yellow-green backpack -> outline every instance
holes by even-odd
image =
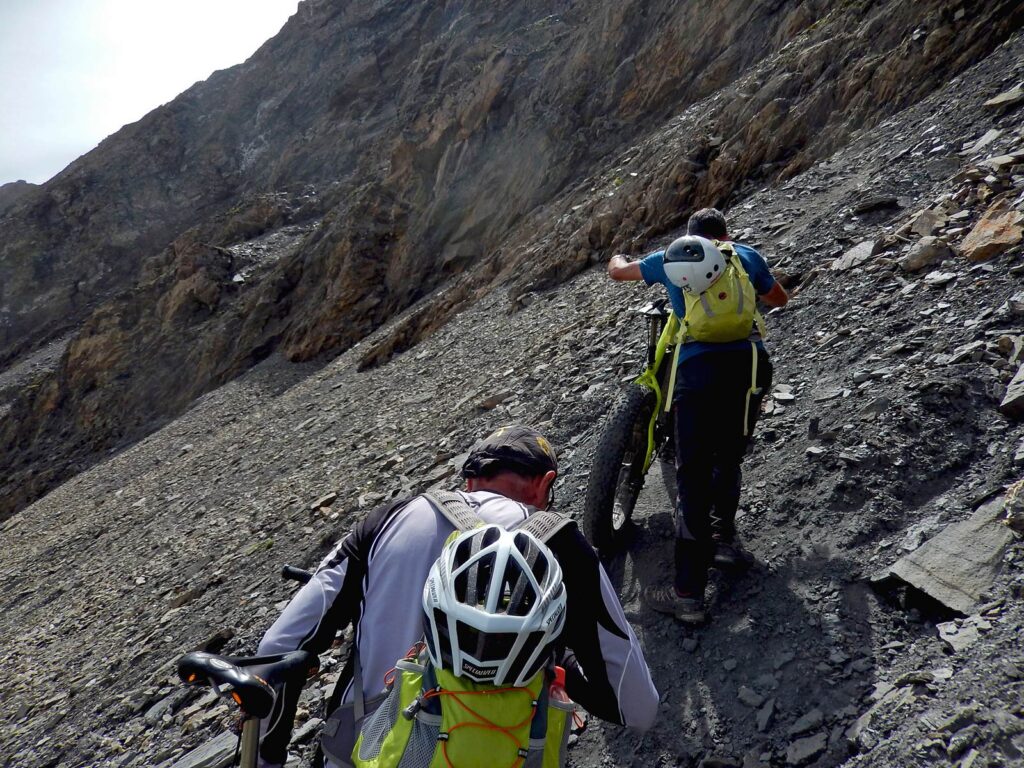
[[[686,311],[680,330],[681,342],[692,341],[722,343],[750,339],[755,331],[764,336],[763,320],[757,310],[755,289],[734,248],[728,243],[715,241],[715,245],[727,259],[725,271],[712,285],[701,294],[683,293]]]
[[[357,768],[545,768],[561,768],[564,764],[574,704],[558,701],[549,696],[547,670],[541,670],[524,688],[498,687],[461,678],[432,665],[425,650],[397,662],[383,702],[363,723],[352,756],[352,764]]]

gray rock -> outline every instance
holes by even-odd
[[[1024,364],[1018,370],[1008,386],[1005,394],[1000,404],[999,409],[1004,415],[1014,419],[1019,419],[1024,416]]]
[[[946,241],[940,238],[932,236],[925,236],[911,247],[907,254],[899,262],[901,269],[910,273],[939,263],[948,258],[952,258],[955,254]]]
[[[1004,552],[1014,536],[1000,521],[1004,508],[1004,500],[1000,498],[981,507],[967,520],[947,527],[919,548],[872,578],[876,582],[894,578],[901,580],[924,592],[953,610],[965,614],[971,613],[982,601],[982,596],[989,587],[1002,561]]]
[[[766,732],[773,722],[776,709],[775,704],[775,698],[770,698],[758,711],[756,717],[756,725],[759,732]]]
[[[759,694],[752,689],[746,686],[741,686],[739,690],[738,697],[741,702],[747,706],[753,708],[759,708],[765,701],[765,697]]]
[[[946,221],[946,217],[937,211],[933,210],[923,210],[918,213],[912,221],[910,226],[911,232],[923,237],[928,237],[933,235]]]
[[[823,732],[812,736],[796,740],[789,745],[786,752],[786,764],[797,766],[808,762],[825,751],[828,745],[828,734]]]
[[[833,261],[831,269],[835,271],[846,271],[866,263],[870,258],[878,252],[877,242],[872,240],[862,242],[855,246]]]
[[[160,768],[225,768],[232,764],[238,740],[238,738],[234,733],[226,732],[188,753],[175,762],[166,764]]]
[[[821,726],[824,721],[824,716],[822,712],[819,708],[814,708],[798,719],[789,729],[788,733],[792,736],[800,735],[814,730]]]

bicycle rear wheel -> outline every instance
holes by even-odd
[[[618,554],[627,544],[632,515],[645,479],[644,465],[648,443],[648,426],[656,404],[655,392],[638,384],[631,384],[616,402],[606,421],[596,448],[589,478],[583,513],[583,525],[584,533],[603,558]]]

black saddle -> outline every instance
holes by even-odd
[[[287,683],[304,681],[314,676],[319,670],[319,658],[308,651],[295,651],[290,653],[251,657],[225,657],[203,652],[193,652],[182,657],[178,662],[178,674],[184,683],[194,685],[209,685],[221,696],[230,697],[249,716],[264,718],[272,711],[276,697],[275,687]]]

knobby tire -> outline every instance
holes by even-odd
[[[648,445],[647,430],[656,402],[655,393],[639,384],[631,384],[616,402],[607,418],[596,448],[590,473],[583,515],[583,529],[588,539],[604,558],[619,553],[627,542],[633,509],[644,482],[643,466]]]

